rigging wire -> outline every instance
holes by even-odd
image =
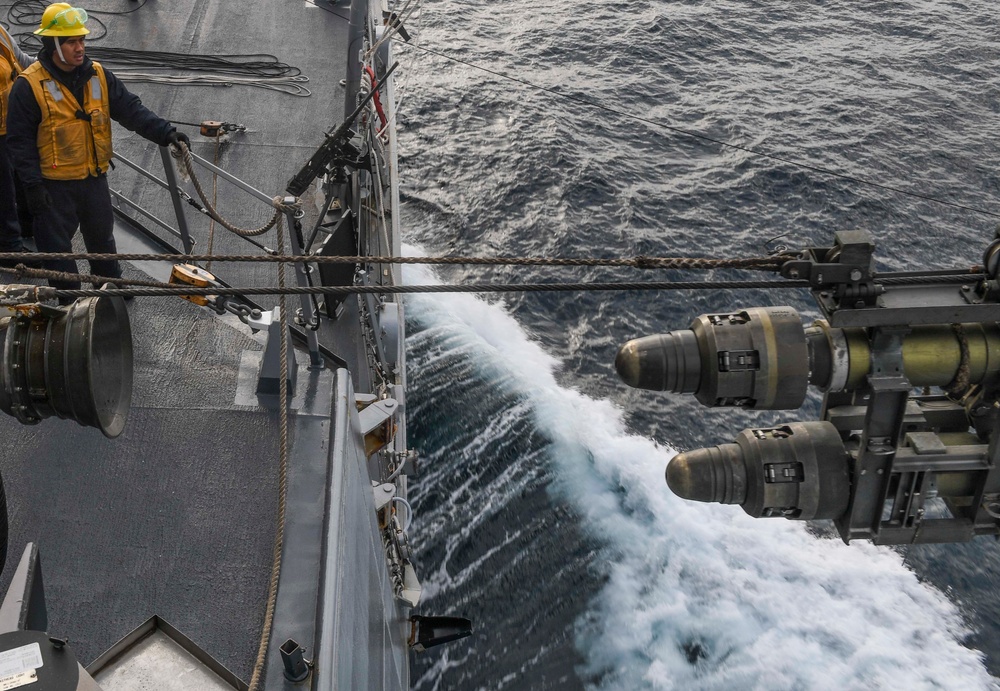
[[[383,34],[366,52],[364,57],[366,61],[377,52],[380,47],[403,31],[403,23],[408,20],[413,13],[419,8],[421,4],[420,0],[405,0],[404,4],[398,11],[397,16],[394,22],[386,27]]]
[[[713,259],[704,257],[659,257],[641,256],[617,258],[565,257],[474,257],[462,256],[416,257],[359,255],[355,256],[332,256],[314,255],[307,257],[284,257],[273,255],[197,255],[193,254],[173,255],[146,253],[103,253],[70,252],[66,253],[44,253],[45,259],[148,261],[201,261],[261,263],[290,262],[357,264],[362,263],[450,265],[466,264],[479,265],[624,267],[646,269],[669,269],[710,270],[727,268],[736,269],[775,271],[786,261],[798,255],[778,255],[763,257]],[[24,261],[25,253],[7,252],[0,254],[0,260]],[[952,273],[967,272],[963,269]]]
[[[41,300],[52,297],[135,296],[154,297],[183,296],[315,295],[320,294],[341,296],[367,294],[385,295],[396,294],[576,292],[694,290],[797,289],[816,289],[809,280],[800,280],[648,281],[619,282],[483,283],[412,285],[284,286],[211,286],[203,288],[152,281],[117,278],[30,268],[20,264],[12,268],[0,266],[0,272],[24,277],[86,282],[98,285],[109,283],[131,287],[108,289],[57,289],[41,286],[36,287],[36,299]],[[949,283],[967,283],[972,279],[982,279],[986,274],[959,273],[954,275],[878,276],[875,285],[919,285]]]

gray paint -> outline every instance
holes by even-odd
[[[220,317],[183,300],[140,298],[129,304],[136,353],[133,405],[123,436],[107,441],[96,430],[53,419],[31,428],[0,418],[0,461],[10,502],[12,551],[35,539],[44,555],[51,634],[68,636],[81,661],[91,660],[153,614],[160,614],[240,677],[249,679],[262,625],[274,534],[277,487],[277,416],[241,393],[241,363],[260,356],[261,342],[231,316]],[[236,9],[225,3],[179,0],[163,5],[151,3],[130,14],[105,18],[109,34],[96,45],[191,53],[226,54],[269,52],[304,70],[314,96],[302,99],[259,89],[128,84],[147,106],[165,117],[186,121],[213,119],[245,123],[249,130],[218,144],[186,127],[195,152],[268,194],[277,194],[340,119],[345,96],[338,82],[346,76],[348,8],[325,4],[331,13],[308,4],[247,0]],[[351,455],[347,422],[354,415],[353,393],[341,392],[333,419],[321,409],[325,392],[332,390],[331,371],[317,377],[299,369],[300,390],[293,403],[290,498],[297,507],[291,519],[285,575],[320,570],[337,595],[322,612],[335,623],[328,637],[342,688],[397,688],[408,683],[403,615],[390,594],[363,456]],[[355,298],[350,298],[340,319],[322,324],[318,337],[350,363],[351,376],[358,391],[370,388]],[[319,594],[284,581],[274,638],[294,632],[314,655],[305,615]],[[110,174],[111,185],[161,219],[174,217],[169,194],[122,165]],[[241,225],[259,225],[271,209],[247,199],[229,183],[220,181],[218,208]],[[160,153],[153,144],[115,126],[115,150],[162,177]],[[232,286],[276,284],[273,265],[213,264],[212,271]],[[216,226],[211,242],[216,253],[258,253],[257,249]],[[188,222],[196,253],[209,248],[209,219],[188,209]],[[155,247],[122,224],[115,229],[122,251]],[[162,266],[124,266],[127,278],[165,277]],[[312,189],[303,196],[308,221],[319,205]],[[331,515],[324,529],[322,508],[315,507],[320,487]],[[315,482],[323,465],[335,470],[323,483]],[[281,676],[271,674],[267,688],[280,688]],[[276,247],[274,231],[259,239]],[[320,558],[319,544],[335,550]],[[346,386],[346,372],[338,375],[338,386]],[[277,300],[261,298],[268,310]]]

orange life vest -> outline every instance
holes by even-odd
[[[99,63],[93,62],[95,73],[84,87],[84,103],[79,104],[69,89],[56,79],[37,61],[18,76],[29,82],[42,114],[37,136],[42,177],[55,180],[77,180],[107,172],[112,155],[112,144],[110,110],[107,82],[103,68]]]
[[[14,81],[22,71],[16,56],[12,37],[0,27],[0,136],[5,135],[9,93]]]

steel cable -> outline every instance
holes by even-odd
[[[644,269],[674,269],[697,270],[732,269],[758,270],[771,272],[778,271],[784,262],[798,257],[793,255],[732,259],[718,259],[683,257],[678,258],[639,256],[624,258],[602,258],[494,257],[406,257],[384,256],[324,256],[278,257],[274,255],[171,255],[147,253],[45,253],[45,259],[102,260],[115,259],[125,261],[246,262],[250,263],[297,262],[347,264],[370,263],[374,264],[483,265],[544,266],[628,267]],[[24,253],[0,253],[0,260],[24,261],[26,257]]]

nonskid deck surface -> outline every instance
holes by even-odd
[[[6,584],[23,544],[35,540],[41,549],[51,634],[68,637],[80,659],[88,662],[152,614],[159,614],[206,647],[237,674],[245,674],[254,653],[266,594],[275,516],[277,438],[273,414],[234,404],[238,363],[242,349],[260,347],[249,338],[189,304],[136,299],[130,307],[136,359],[135,396],[126,429],[118,439],[106,439],[97,430],[54,418],[24,429],[5,416],[2,433],[9,441],[0,453],[10,512],[12,557],[4,575]]]
[[[0,418],[0,463],[9,502],[11,556],[0,585],[5,589],[24,543],[40,543],[51,634],[68,638],[84,665],[152,614],[158,613],[244,679],[249,678],[263,619],[274,537],[278,454],[276,413],[236,401],[241,354],[262,348],[246,327],[176,298],[138,298],[129,305],[136,358],[133,404],[124,434],[113,441],[73,422],[49,419],[34,427],[22,427],[11,417]],[[323,132],[342,119],[348,7],[325,4],[331,13],[308,3],[277,3],[255,0],[239,3],[149,0],[140,10],[124,16],[102,16],[109,34],[92,45],[185,53],[226,54],[270,53],[302,70],[314,95],[305,99],[248,87],[178,87],[155,84],[128,84],[152,110],[169,119],[194,122],[209,119],[245,124],[249,130],[219,145],[186,126],[195,151],[269,195],[281,195],[288,180],[322,141]],[[167,193],[120,165],[109,176],[110,184],[164,220],[174,218]],[[218,183],[218,209],[242,225],[259,225],[271,211],[223,182]],[[332,327],[324,327],[329,345],[355,365],[362,352],[355,301],[348,300],[348,312]],[[163,177],[158,149],[132,133],[115,128],[115,150]],[[274,265],[216,265],[212,269],[231,285],[275,285]],[[216,226],[212,243],[216,253],[256,254],[261,251]],[[188,218],[200,252],[209,246],[209,220],[189,210]],[[115,225],[120,246],[138,247],[126,226]],[[307,223],[316,218],[315,199],[306,194]],[[144,278],[148,275],[126,264],[125,277]],[[258,239],[269,247],[277,246],[273,230]],[[202,172],[203,184],[211,191],[212,177]],[[259,298],[267,306],[277,300]]]

